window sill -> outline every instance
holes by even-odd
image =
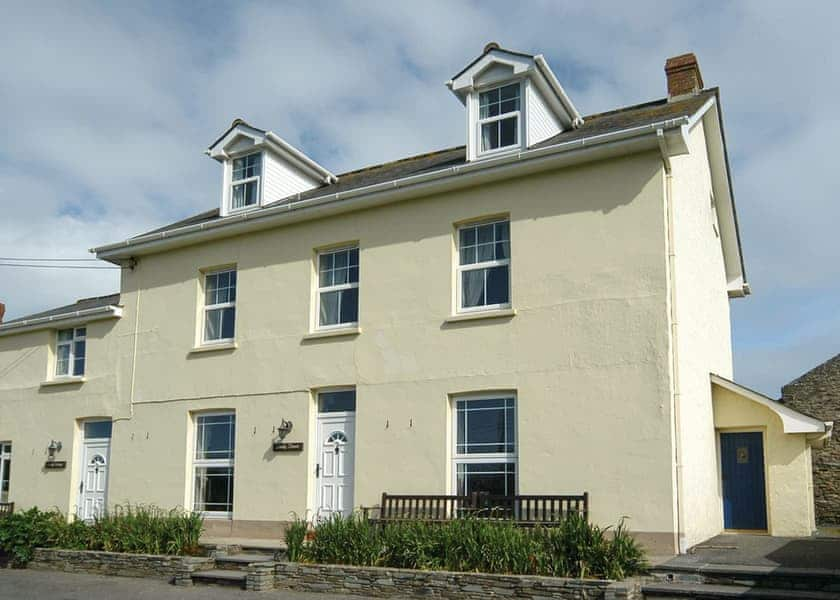
[[[86,378],[83,376],[71,376],[67,377],[63,377],[45,381],[40,384],[41,387],[47,387],[64,385],[75,384],[80,384],[85,382]]]
[[[192,348],[188,353],[189,355],[210,352],[229,350],[234,350],[238,348],[238,343],[234,342],[224,342],[226,343],[206,344]]]
[[[303,340],[321,339],[324,338],[339,337],[359,335],[362,331],[360,327],[356,326],[351,327],[346,327],[312,332],[303,336]]]
[[[491,310],[470,312],[453,315],[445,319],[444,323],[456,323],[460,322],[484,319],[505,318],[509,318],[515,316],[517,313],[516,309],[512,308],[508,308],[504,309],[495,309]]]

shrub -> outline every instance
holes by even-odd
[[[288,549],[288,557],[291,562],[297,562],[301,559],[304,541],[308,530],[308,525],[306,521],[298,518],[295,514],[292,521],[287,525],[285,533],[285,539]]]
[[[167,512],[154,506],[116,506],[113,513],[88,523],[75,519],[68,521],[58,510],[42,511],[36,508],[10,515],[0,520],[0,549],[7,553],[14,566],[22,566],[30,562],[35,547],[49,547],[80,550],[99,550],[134,553],[184,555],[198,554],[200,550],[198,543],[203,527],[203,518],[198,514],[176,509]]]
[[[623,521],[614,528],[600,528],[573,514],[554,527],[520,528],[510,522],[496,522],[477,519],[462,519],[444,523],[406,522],[380,526],[357,517],[343,518],[336,516],[314,526],[314,536],[309,544],[305,544],[307,524],[299,521],[290,525],[293,541],[287,532],[290,556],[295,552],[292,560],[324,563],[493,573],[546,575],[562,577],[600,577],[620,579],[644,572],[647,567],[644,552],[626,530]]]

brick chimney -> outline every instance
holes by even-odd
[[[2,323],[5,312],[5,308],[6,308],[4,303],[0,302],[0,323]]]
[[[688,95],[694,95],[700,92],[704,88],[702,77],[696,56],[692,53],[688,53],[666,59],[665,70],[667,80],[668,96],[670,100]]]

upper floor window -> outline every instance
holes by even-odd
[[[510,243],[509,220],[491,222],[467,225],[459,228],[458,304],[459,310],[464,311],[510,307]]]
[[[84,376],[85,366],[86,344],[86,329],[85,327],[60,330],[57,333],[56,358],[56,366],[55,373],[56,377]]]
[[[317,294],[318,302],[318,327],[325,328],[351,325],[358,322],[359,255],[358,247],[323,252],[318,255],[318,290]]]
[[[479,115],[480,149],[482,153],[519,145],[520,135],[520,83],[511,84],[479,93]]]
[[[238,158],[233,160],[231,191],[231,210],[236,210],[258,204],[262,162],[262,155],[258,153]]]
[[[230,341],[234,340],[235,330],[235,314],[237,275],[236,270],[225,270],[205,274],[205,295],[203,341],[207,343]]]

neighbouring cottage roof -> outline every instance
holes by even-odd
[[[840,418],[840,353],[820,364],[783,386],[781,402],[800,410],[815,414],[825,419],[835,419]]]
[[[532,149],[543,148],[562,143],[643,126],[675,118],[692,116],[712,98],[717,98],[719,88],[709,88],[697,95],[677,101],[669,101],[665,98],[642,104],[630,106],[607,112],[585,116],[583,125],[575,129],[569,129],[533,146]],[[467,165],[465,146],[458,146],[404,158],[339,174],[335,183],[325,184],[292,197],[292,203],[317,197],[326,193],[340,193],[444,168]],[[147,235],[175,230],[187,226],[214,221],[221,218],[219,209],[213,209],[135,236],[139,238]],[[254,210],[255,214],[291,200],[290,198],[280,198]]]
[[[81,317],[97,312],[97,309],[106,309],[110,307],[119,307],[120,293],[79,299],[74,303],[54,308],[44,311],[5,321],[0,324],[0,334],[12,331],[18,331],[26,327],[54,323]]]

